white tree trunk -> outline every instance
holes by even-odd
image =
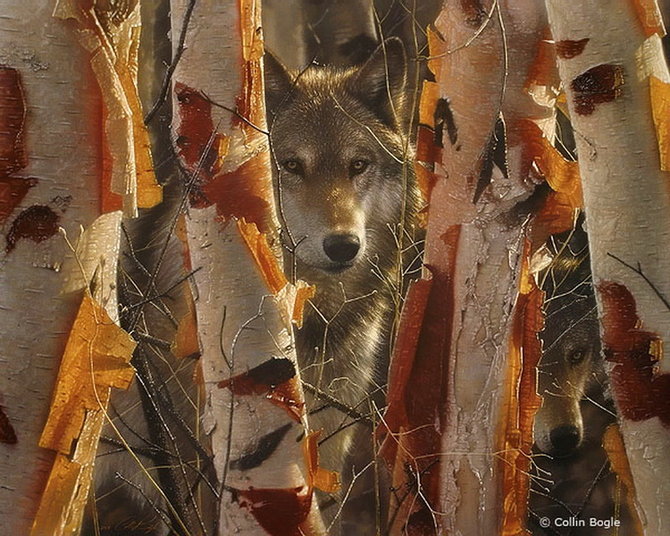
[[[219,534],[324,534],[311,493],[321,474],[305,455],[316,447],[307,439],[303,397],[298,375],[291,324],[298,291],[280,273],[276,257],[266,242],[276,230],[263,101],[261,60],[263,48],[260,32],[260,3],[253,0],[236,3],[195,3],[185,37],[186,47],[173,77],[174,136],[188,185],[191,205],[186,220],[191,263],[195,272],[196,308],[206,394],[204,426],[212,441],[215,467],[221,491]],[[172,0],[173,45],[189,13],[189,1]],[[256,226],[266,235],[256,235]],[[255,226],[236,219],[243,217]]]
[[[670,247],[670,195],[666,156],[669,148],[661,132],[667,132],[667,111],[652,110],[652,101],[667,91],[668,73],[663,57],[659,35],[663,32],[654,15],[655,2],[609,2],[597,0],[578,2],[547,0],[552,33],[559,51],[559,70],[567,95],[578,148],[593,274],[601,321],[604,354],[634,480],[642,523],[648,536],[667,534],[670,529],[670,482],[667,477],[670,471],[670,365],[662,352],[670,343]]]
[[[89,225],[99,213],[100,193],[100,101],[86,53],[66,26],[52,16],[53,3],[38,1],[4,4],[0,26],[0,207],[3,242],[0,263],[0,390],[2,409],[16,436],[15,444],[0,441],[0,517],[6,534],[28,534],[55,454],[37,445],[49,410],[52,390],[69,331],[80,300],[79,296],[61,294],[63,279],[60,269],[67,252],[65,241],[56,231],[60,225],[76,238],[79,225]]]
[[[502,523],[502,471],[497,452],[504,447],[505,400],[512,313],[518,291],[524,234],[523,216],[516,213],[516,205],[530,196],[536,184],[543,180],[531,170],[534,140],[529,131],[553,133],[553,103],[539,104],[526,91],[531,66],[546,24],[544,11],[532,2],[447,3],[435,25],[443,40],[434,33],[428,37],[431,45],[429,64],[438,84],[425,86],[421,122],[436,120],[436,134],[419,133],[418,158],[436,162],[435,184],[430,197],[425,260],[428,275],[411,290],[405,307],[425,307],[409,382],[405,387],[405,410],[394,408],[394,373],[407,366],[402,339],[402,321],[389,390],[391,399],[390,419],[405,411],[397,453],[394,486],[412,485],[421,492],[409,491],[403,505],[391,505],[394,534],[497,534]],[[508,178],[493,163],[492,137],[500,113],[505,121]],[[443,149],[430,145],[440,133]],[[441,101],[431,103],[427,93],[432,90]],[[406,325],[412,330],[412,312],[407,312]],[[483,170],[488,164],[493,168],[487,179]],[[408,466],[416,480],[407,482]],[[411,402],[421,392],[420,402]]]

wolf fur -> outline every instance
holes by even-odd
[[[299,73],[288,72],[272,55],[265,55],[266,96],[275,182],[284,245],[286,269],[316,287],[316,294],[307,308],[302,328],[296,331],[297,354],[307,394],[310,428],[323,431],[319,449],[322,466],[344,471],[345,486],[352,465],[346,459],[355,441],[357,469],[372,460],[372,418],[365,424],[350,425],[360,414],[369,416],[374,410],[371,401],[382,404],[390,351],[389,337],[402,285],[404,261],[418,255],[414,234],[415,218],[420,202],[411,162],[411,147],[403,131],[407,121],[405,104],[406,64],[403,44],[395,38],[385,41],[360,68],[344,69],[314,65]]]
[[[599,388],[601,396],[604,377],[595,295],[592,283],[587,238],[579,223],[573,230],[552,239],[555,256],[551,264],[542,275],[543,282],[542,287],[546,295],[544,308],[546,317],[544,329],[541,334],[543,352],[539,367],[539,393],[543,398],[543,404],[535,419],[535,432],[536,444],[541,451],[554,456],[567,456],[580,446],[584,437],[584,422],[579,402],[590,392]]]

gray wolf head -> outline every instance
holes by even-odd
[[[364,263],[379,255],[391,234],[389,226],[398,223],[402,213],[407,169],[405,158],[407,144],[401,132],[405,113],[403,99],[406,80],[406,59],[402,44],[397,38],[383,42],[362,67],[342,69],[312,65],[300,73],[288,72],[270,53],[265,56],[266,97],[275,182],[285,242],[291,244],[298,264],[308,272],[342,272]]]
[[[541,451],[557,457],[568,456],[581,445],[584,435],[584,425],[579,404],[591,386],[602,380],[603,369],[600,354],[600,338],[594,291],[592,286],[589,260],[585,235],[582,246],[576,243],[574,237],[554,259],[544,276],[545,304],[545,328],[540,335],[543,343],[543,353],[539,364],[538,391],[543,398],[543,404],[535,418],[535,441]]]

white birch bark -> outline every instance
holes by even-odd
[[[37,243],[29,238],[20,239],[9,252],[7,237],[20,217],[29,217],[31,207],[42,206],[44,215],[49,210],[72,238],[78,235],[80,225],[89,225],[98,213],[99,199],[100,149],[99,98],[89,66],[88,56],[67,27],[52,16],[52,2],[32,1],[4,4],[0,21],[0,66],[18,71],[25,100],[25,145],[28,166],[15,170],[11,177],[37,178],[36,185],[28,190],[24,199],[10,211],[2,225],[3,242],[0,257],[0,388],[1,405],[16,433],[16,445],[0,443],[0,517],[3,521],[3,533],[28,535],[54,456],[53,452],[37,447],[48,412],[52,390],[67,336],[81,296],[61,294],[63,280],[59,271],[67,250],[64,240],[57,234]],[[7,185],[3,176],[0,180],[0,189]],[[0,113],[6,119],[7,110],[3,109]],[[0,142],[4,153],[6,139]]]
[[[554,111],[531,100],[525,88],[536,47],[546,24],[544,10],[532,1],[502,1],[496,9],[491,2],[481,2],[481,8],[492,17],[483,32],[467,47],[446,58],[443,77],[439,79],[442,95],[451,99],[462,148],[446,144],[442,162],[449,178],[436,185],[431,202],[436,204],[442,196],[458,196],[457,201],[445,202],[447,216],[441,219],[443,225],[461,224],[454,278],[454,319],[450,354],[453,368],[452,387],[447,429],[443,431],[441,451],[447,453],[441,492],[445,527],[453,534],[496,534],[500,526],[502,501],[496,454],[513,307],[518,293],[518,278],[523,247],[524,228],[520,220],[507,219],[506,213],[531,194],[534,185],[528,162],[523,157],[526,141],[519,119],[529,119],[542,126],[549,135],[553,134]],[[506,121],[508,180],[494,170],[491,185],[477,204],[472,204],[472,180],[477,178],[477,164],[499,110]],[[445,48],[451,50],[463,44],[474,28],[464,20],[468,14],[446,6],[436,25],[446,38]],[[428,240],[445,232],[437,220],[435,230],[428,230]],[[428,249],[426,263],[431,264],[432,256]],[[458,177],[456,187],[452,177]]]
[[[271,291],[243,239],[236,221],[225,210],[244,210],[244,206],[221,208],[228,198],[207,200],[207,186],[223,174],[232,181],[236,175],[256,183],[256,193],[246,192],[249,197],[271,187],[267,137],[257,131],[265,128],[261,87],[251,88],[243,76],[245,68],[260,68],[261,53],[259,2],[195,3],[185,39],[186,48],[173,77],[173,127],[189,181],[194,180],[192,191],[203,187],[206,207],[194,202],[187,214],[188,245],[193,269],[203,268],[195,274],[196,308],[206,394],[204,429],[211,438],[215,467],[221,491],[219,534],[291,534],[299,528],[307,534],[322,534],[311,500],[311,478],[302,448],[305,426],[291,326],[294,289],[288,284],[278,293]],[[288,366],[297,399],[271,402],[271,393],[245,393],[240,378],[260,366],[281,363]],[[178,42],[175,35],[183,25],[189,2],[172,0],[173,44]],[[257,222],[263,231],[277,228],[270,194],[264,219]],[[232,111],[238,109],[243,92],[253,115],[240,123]],[[243,168],[256,158],[256,174],[244,174]],[[188,106],[205,96],[212,108],[203,103],[200,108]],[[283,506],[277,499],[278,493],[290,498]],[[198,134],[204,135],[188,159]],[[241,19],[251,13],[251,28]],[[213,146],[218,162],[208,156]],[[189,87],[187,98],[179,91]],[[235,212],[233,216],[254,216]]]
[[[611,2],[596,0],[577,2],[546,0],[553,37],[556,43],[583,42],[582,53],[559,59],[559,70],[566,91],[578,149],[593,274],[602,325],[603,345],[626,448],[636,488],[640,517],[647,535],[666,535],[670,529],[670,482],[667,477],[670,471],[670,437],[666,381],[670,366],[662,354],[670,343],[670,311],[667,300],[670,295],[670,206],[669,173],[661,170],[657,137],[650,100],[650,75],[665,82],[669,80],[658,34],[646,36],[632,2]],[[632,352],[614,355],[613,338],[627,335],[612,325],[613,319],[630,314],[638,316],[640,333],[651,335],[645,357],[649,366],[642,383],[628,385],[618,372],[627,360],[630,370],[639,372]],[[611,289],[628,294],[636,310],[627,309],[624,302],[612,303]],[[652,10],[647,13],[653,15],[654,2],[642,2]]]
[[[439,443],[438,450],[421,453],[426,461],[434,460],[435,467],[416,465],[424,488],[422,495],[414,498],[414,514],[395,520],[393,534],[498,534],[502,518],[501,474],[498,454],[512,313],[517,294],[524,235],[524,218],[515,213],[516,205],[530,196],[540,177],[532,175],[526,121],[535,123],[551,136],[553,129],[553,108],[534,101],[526,91],[531,66],[546,23],[545,11],[533,1],[446,3],[434,26],[444,39],[432,38],[430,68],[435,72],[439,98],[446,99],[453,119],[444,113],[443,151],[436,164],[437,179],[430,198],[425,263],[430,268],[432,289],[424,319],[423,330],[433,334],[419,340],[419,351],[434,364],[431,378],[444,384],[433,422],[411,422],[407,434],[421,434],[419,426],[434,427]],[[493,166],[490,142],[500,113],[506,125],[507,178],[499,167],[494,167],[488,183],[481,184],[486,164]],[[444,337],[444,342],[431,345],[430,338]],[[447,324],[441,328],[435,322],[444,315]],[[439,300],[451,300],[441,313]]]

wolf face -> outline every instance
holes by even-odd
[[[312,66],[300,73],[290,73],[268,53],[265,64],[266,96],[276,196],[286,253],[286,267],[298,277],[316,286],[318,292],[307,308],[302,329],[296,331],[296,345],[303,383],[312,389],[307,398],[311,428],[322,429],[325,440],[319,448],[325,466],[341,468],[356,428],[332,399],[349,408],[369,408],[371,392],[376,390],[377,402],[382,403],[388,363],[388,342],[397,282],[402,268],[399,254],[411,234],[412,216],[417,211],[418,199],[412,168],[408,163],[409,144],[402,132],[406,115],[403,101],[406,73],[404,47],[398,39],[386,40],[360,68],[346,69]]]
[[[388,233],[388,226],[399,222],[403,195],[404,140],[399,130],[402,113],[402,94],[405,83],[405,59],[401,42],[389,39],[360,69],[340,70],[312,66],[294,79],[271,55],[266,58],[266,92],[269,111],[272,150],[279,203],[286,239],[294,248],[296,258],[308,278],[318,272],[339,273],[372,260],[378,252],[377,235]]]
[[[600,354],[600,339],[595,297],[591,281],[591,274],[585,234],[581,231],[575,231],[572,238],[554,260],[545,278],[544,290],[547,296],[545,303],[545,327],[541,335],[543,343],[543,353],[539,366],[539,393],[543,398],[543,404],[535,419],[535,437],[538,447],[544,452],[557,457],[570,455],[581,443],[584,436],[584,425],[579,404],[589,389],[601,379],[603,369]]]

